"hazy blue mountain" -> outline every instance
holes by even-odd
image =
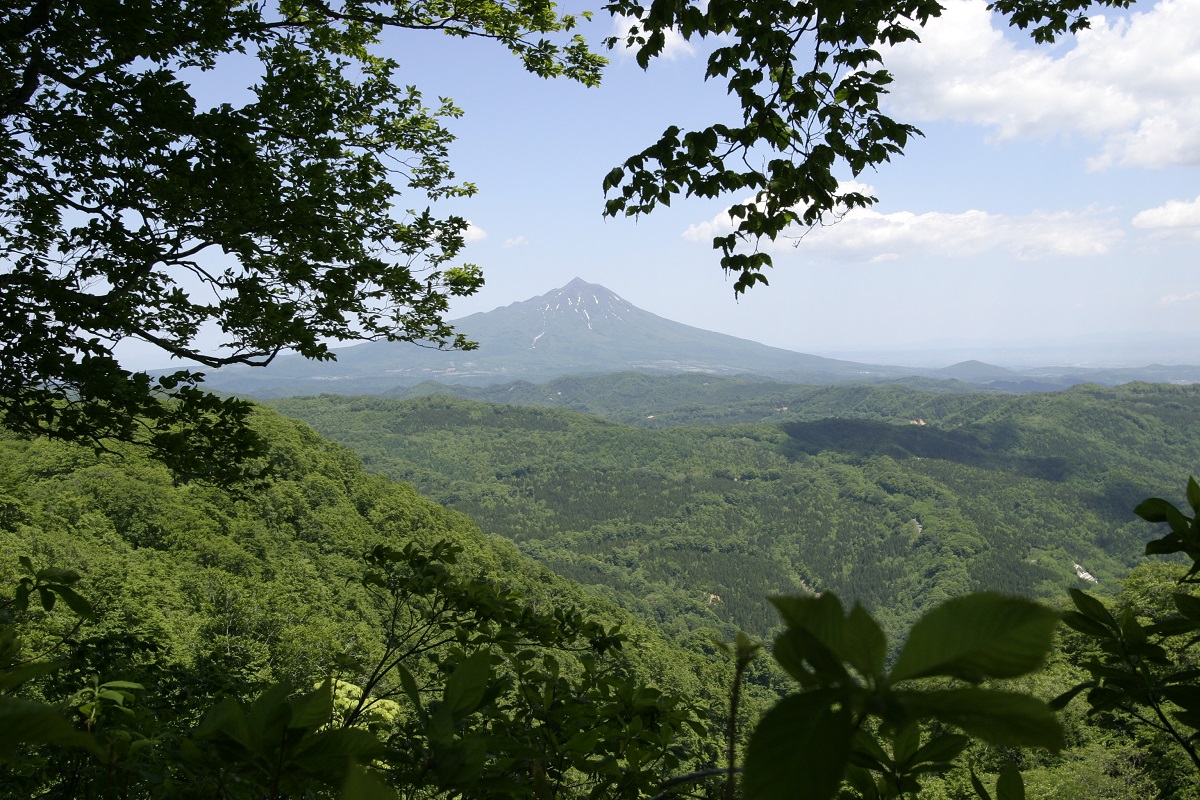
[[[950,379],[954,379],[974,384],[980,384],[995,381],[1007,381],[1019,379],[1020,375],[1012,370],[975,360],[968,360],[937,370],[938,374]]]
[[[389,395],[430,381],[453,387],[483,387],[520,382],[543,384],[565,376],[583,376],[630,371],[660,375],[749,376],[794,384],[825,385],[852,382],[876,383],[907,379],[950,381],[1013,392],[1048,391],[1086,382],[1112,385],[1136,380],[1179,383],[1200,382],[1200,367],[1151,367],[1136,369],[1041,368],[1019,372],[973,360],[940,369],[866,364],[799,353],[677,323],[638,308],[606,288],[577,278],[563,287],[532,299],[455,320],[455,327],[480,345],[476,351],[452,352],[405,343],[368,343],[337,350],[335,362],[311,362],[298,357],[282,357],[266,368],[231,367],[207,374],[210,388],[266,398],[324,393]]]
[[[673,322],[636,307],[604,287],[576,279],[565,286],[538,297],[456,320],[455,327],[480,345],[474,352],[447,352],[400,343],[369,343],[338,350],[336,362],[316,363],[286,356],[264,369],[228,369],[210,374],[208,383],[213,388],[263,396],[320,393],[377,393],[434,380],[444,384],[478,386],[516,381],[545,382],[564,375],[587,375],[629,370],[652,373],[750,374],[796,383],[824,384],[852,380],[887,380],[914,374],[913,369],[862,364],[803,354]]]

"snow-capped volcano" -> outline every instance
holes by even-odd
[[[912,370],[871,366],[801,354],[674,322],[638,308],[605,287],[576,278],[566,285],[537,297],[453,321],[454,327],[479,345],[477,350],[463,352],[434,350],[401,343],[369,343],[336,350],[337,362],[316,363],[297,358],[281,358],[265,369],[222,370],[208,375],[211,388],[264,396],[322,393],[373,393],[428,381],[480,385],[523,380],[539,382],[570,374],[593,374],[631,370],[659,373],[698,372],[721,375],[752,374],[798,382],[827,383],[851,379],[870,380],[912,374]]]

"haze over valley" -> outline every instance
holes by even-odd
[[[938,368],[829,358],[784,350],[674,322],[639,308],[604,287],[577,278],[562,287],[530,299],[454,321],[456,328],[479,345],[477,350],[448,352],[401,343],[373,342],[336,350],[337,361],[315,362],[284,355],[266,368],[232,367],[208,373],[207,386],[263,398],[326,392],[345,394],[384,394],[430,381],[450,386],[478,387],[515,381],[542,382],[569,375],[590,375],[631,370],[654,374],[693,373],[721,376],[747,375],[798,384],[875,383],[916,378],[967,383],[976,387],[1014,391],[1048,391],[1086,382],[1111,385],[1138,380],[1182,384],[1200,381],[1200,367],[1193,362],[1147,363],[1117,367],[1080,366],[1062,362],[1015,369],[970,358]],[[1043,352],[1054,354],[1052,344]]]

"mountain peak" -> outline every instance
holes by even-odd
[[[586,298],[591,302],[604,304],[616,302],[628,307],[629,304],[613,292],[602,285],[588,282],[577,277],[562,287],[549,292],[534,300],[544,302],[563,299],[569,297],[575,300]]]
[[[542,339],[557,328],[557,335],[562,335],[568,329],[595,331],[597,325],[605,321],[623,322],[632,314],[645,314],[605,287],[576,278],[566,285],[523,303],[513,304],[512,309],[521,309],[537,318],[534,347],[538,341],[544,346],[548,342]]]
[[[597,290],[608,291],[605,287],[587,282],[581,278],[575,277],[569,283],[562,287],[556,291],[563,292],[591,290]]]

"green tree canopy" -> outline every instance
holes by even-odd
[[[461,113],[446,99],[432,105],[396,76],[397,63],[379,54],[378,37],[385,28],[428,30],[497,40],[536,74],[596,83],[602,62],[579,38],[553,37],[576,24],[548,2],[326,2],[303,0],[263,4],[226,0],[68,1],[28,0],[8,6],[0,26],[0,164],[0,408],[8,428],[66,438],[135,440],[149,444],[187,473],[253,451],[253,440],[236,436],[247,411],[241,403],[216,400],[194,389],[200,375],[185,371],[157,381],[127,372],[114,358],[113,346],[132,337],[205,367],[266,364],[285,349],[316,359],[330,358],[327,341],[389,339],[457,347],[470,345],[443,320],[449,298],[473,293],[482,282],[478,268],[458,262],[466,223],[461,217],[434,215],[434,200],[473,193],[472,184],[457,182],[447,158],[446,119]],[[210,108],[198,102],[188,83],[201,76],[246,90]],[[217,348],[202,345],[205,331],[220,331]]]

